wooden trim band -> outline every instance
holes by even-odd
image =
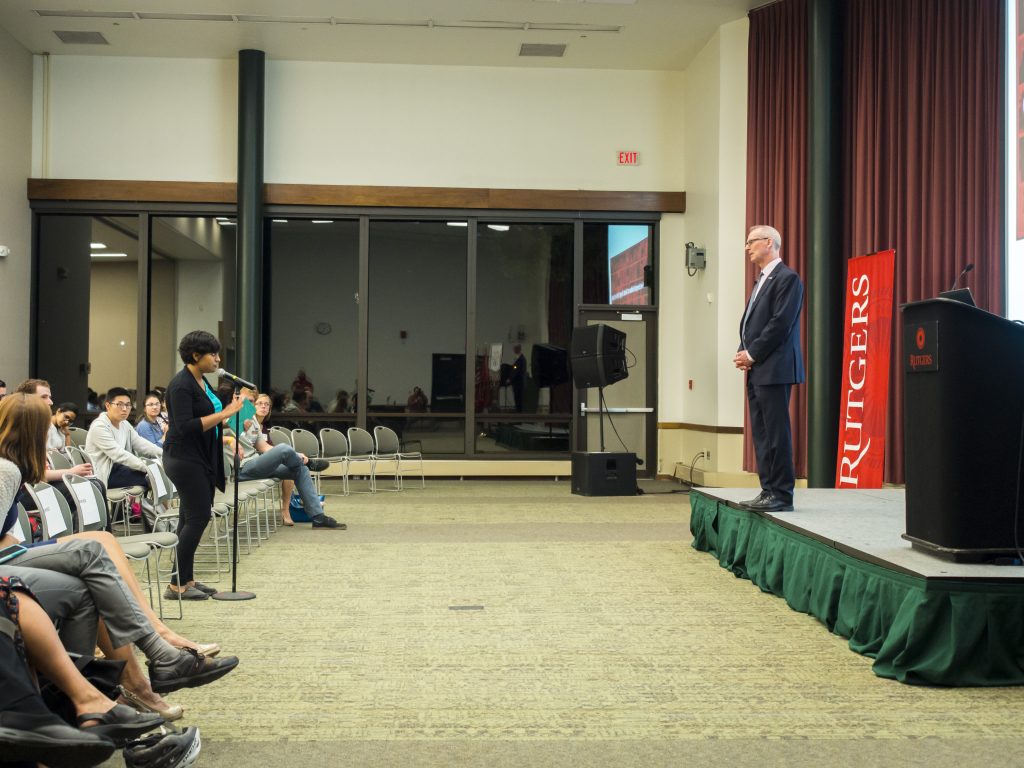
[[[264,202],[268,205],[298,205],[352,207],[390,207],[498,210],[526,210],[679,213],[685,212],[685,192],[499,189],[473,188],[266,184],[264,188]],[[159,203],[216,203],[234,205],[237,199],[236,184],[232,182],[195,182],[63,179],[33,179],[28,179],[27,196],[32,201],[86,201]]]
[[[660,430],[685,430],[705,433],[720,434],[738,434],[742,435],[744,431],[743,427],[734,427],[672,422],[659,422],[656,427]]]

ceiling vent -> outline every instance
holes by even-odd
[[[77,18],[129,19],[135,18],[135,13],[128,11],[100,11],[78,10],[52,10],[38,9],[34,11],[37,16],[44,17]]]
[[[100,32],[90,31],[55,31],[54,34],[60,39],[62,43],[70,45],[109,45],[109,43]]]
[[[567,46],[566,44],[522,43],[520,49],[519,56],[524,57],[563,57]]]

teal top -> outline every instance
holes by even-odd
[[[209,385],[207,381],[203,378],[204,389],[207,396],[211,402],[215,413],[220,413],[223,409],[223,405]],[[221,436],[220,428],[219,424],[216,428],[216,435],[219,440]]]

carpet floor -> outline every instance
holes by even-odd
[[[571,495],[567,481],[434,481],[423,490],[328,498],[327,512],[350,526],[348,531],[312,530],[307,524],[281,530],[240,563],[239,588],[258,594],[252,602],[193,602],[172,628],[200,642],[216,641],[242,660],[236,672],[212,685],[171,695],[187,709],[184,723],[199,725],[204,743],[200,766],[541,766],[780,765],[1006,766],[1022,764],[1024,689],[939,689],[907,686],[873,676],[870,659],[859,656],[815,620],[736,579],[709,556],[690,549],[687,496],[667,493],[625,498],[586,498]]]

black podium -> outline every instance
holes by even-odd
[[[1024,326],[972,306],[947,299],[939,298],[903,305],[904,428],[906,484],[906,531],[904,535],[914,546],[952,559],[981,561],[1016,549],[1014,524],[1016,514],[1024,514],[1024,495],[1019,477],[1024,410]],[[1024,519],[1019,534],[1024,545]]]

